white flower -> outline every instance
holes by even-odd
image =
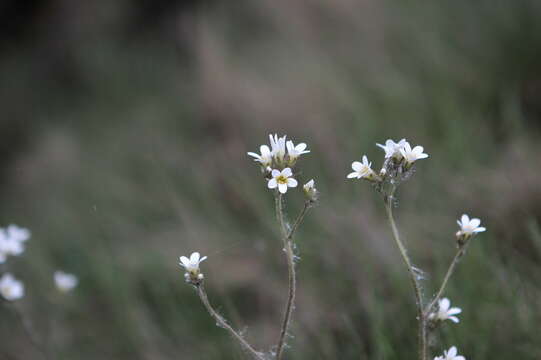
[[[286,153],[286,136],[280,137],[279,139],[277,134],[272,135],[271,133],[269,136],[271,145],[272,153],[273,156],[280,161],[282,161]]]
[[[195,252],[191,254],[190,258],[183,256],[180,257],[180,261],[179,265],[185,268],[187,272],[194,273],[192,274],[197,274],[199,271],[199,267],[200,263],[207,259],[207,255],[201,258],[199,252]]]
[[[422,146],[416,146],[412,149],[409,143],[405,142],[404,146],[400,150],[401,155],[403,156],[408,164],[413,164],[416,160],[420,159],[428,158],[428,154],[423,153],[424,149]]]
[[[401,151],[406,143],[406,139],[402,139],[397,143],[390,139],[386,140],[385,145],[377,144],[376,145],[381,148],[385,151],[385,158],[390,158],[394,156],[398,158],[402,157]]]
[[[461,220],[457,220],[457,222],[461,229],[460,230],[457,234],[458,236],[463,235],[470,236],[476,233],[487,231],[485,227],[481,227],[479,226],[481,222],[479,218],[473,218],[470,220],[469,216],[465,214],[463,214],[461,218]]]
[[[29,230],[21,227],[19,227],[16,225],[10,224],[5,230],[5,232],[8,237],[17,241],[24,242],[28,240],[30,238],[31,234]]]
[[[15,279],[12,274],[6,272],[0,279],[0,293],[6,300],[11,301],[19,299],[24,296],[24,285],[22,282]]]
[[[314,180],[312,179],[305,184],[303,186],[304,191],[309,192],[313,190],[314,188]]]
[[[22,254],[24,251],[24,247],[23,243],[15,238],[8,237],[4,231],[0,231],[0,263],[6,262],[7,256],[16,256]]]
[[[62,271],[56,271],[54,274],[54,278],[55,284],[58,289],[63,292],[67,292],[75,288],[78,284],[78,279],[75,275],[66,273]]]
[[[434,358],[434,360],[465,360],[467,359],[463,356],[457,356],[457,348],[454,346],[452,346],[448,351],[444,351],[444,352],[443,356],[439,356]]]
[[[450,308],[450,300],[447,298],[443,298],[438,301],[438,311],[430,315],[430,319],[436,319],[442,321],[444,321],[448,319],[458,324],[459,320],[455,315],[459,314],[463,311],[459,308],[455,307]]]
[[[277,170],[278,169],[273,169],[271,173],[272,177],[268,182],[268,189],[274,189],[278,187],[279,192],[283,194],[287,192],[288,187],[297,187],[298,183],[292,176],[292,172],[290,168],[286,168],[281,171]]]
[[[287,141],[286,145],[287,147],[288,153],[290,160],[296,160],[299,156],[303,154],[310,153],[310,151],[308,150],[304,150],[307,148],[307,144],[303,143],[300,143],[295,146],[293,142],[291,141]]]
[[[252,152],[248,152],[247,154],[255,158],[254,160],[260,163],[261,163],[261,165],[265,167],[269,166],[272,162],[272,158],[273,156],[271,151],[267,145],[262,145],[261,144],[260,149],[261,154],[259,154]]]
[[[358,178],[356,179],[365,178],[369,178],[374,175],[374,171],[371,168],[371,162],[368,162],[366,155],[363,155],[362,159],[362,163],[357,161],[352,163],[352,169],[355,171],[347,175],[347,178]]]

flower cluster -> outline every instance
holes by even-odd
[[[17,256],[22,254],[25,249],[24,244],[30,237],[30,231],[26,229],[19,227],[15,225],[10,225],[5,228],[0,228],[0,263],[3,263],[7,260],[8,256]]]
[[[264,171],[268,171],[268,168],[275,169],[283,169],[287,167],[293,167],[300,156],[310,152],[307,148],[307,144],[301,143],[294,145],[293,140],[286,141],[286,136],[280,137],[276,134],[269,136],[271,146],[265,145],[260,145],[260,154],[249,152],[247,154],[253,157],[255,161],[260,163]]]
[[[0,279],[0,293],[5,300],[11,301],[18,300],[24,296],[25,288],[23,283],[15,278],[11,273],[5,273]]]
[[[387,181],[397,186],[400,181],[405,180],[411,175],[413,165],[417,160],[427,158],[428,154],[424,153],[424,148],[421,146],[412,147],[406,139],[402,139],[398,142],[388,139],[384,145],[380,144],[375,144],[385,151],[385,159],[382,167],[378,175],[371,167],[372,164],[364,154],[361,162],[356,161],[352,163],[353,172],[348,175],[347,178],[363,179],[377,184],[380,186]]]
[[[285,194],[289,188],[294,188],[298,186],[298,182],[294,177],[293,170],[300,156],[304,154],[310,153],[306,143],[300,143],[296,145],[290,140],[286,140],[287,136],[278,137],[278,134],[269,134],[270,146],[266,145],[260,145],[260,154],[248,151],[248,155],[253,157],[255,161],[259,163],[262,171],[268,181],[267,187],[272,190],[277,190],[280,194]],[[314,180],[312,179],[303,186],[304,193],[310,203],[316,202],[318,193],[314,185]]]
[[[207,259],[207,256],[201,257],[199,252],[194,252],[188,257],[182,256],[178,259],[180,260],[179,265],[186,270],[185,277],[186,282],[190,283],[197,286],[203,281],[204,275],[200,271],[199,267],[200,263]]]

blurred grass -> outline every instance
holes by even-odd
[[[34,234],[26,255],[8,264],[27,284],[28,294],[22,304],[45,339],[53,338],[58,359],[241,359],[245,356],[209,318],[182,277],[176,258],[196,250],[210,256],[204,267],[211,300],[259,348],[266,349],[276,338],[283,304],[286,278],[271,197],[247,153],[267,141],[268,132],[278,132],[308,143],[312,153],[302,161],[302,182],[315,177],[322,199],[299,232],[299,297],[289,359],[412,359],[415,352],[415,323],[412,298],[403,266],[389,236],[381,205],[369,186],[344,180],[351,162],[365,153],[377,164],[383,156],[374,143],[404,137],[424,145],[431,159],[419,164],[416,176],[401,188],[398,221],[416,264],[426,272],[425,296],[433,293],[454,251],[455,220],[463,211],[481,217],[490,231],[475,240],[446,293],[463,311],[460,325],[444,327],[434,353],[455,344],[468,359],[539,359],[541,352],[537,330],[541,315],[539,279],[541,275],[539,122],[540,4],[536,1],[357,2],[342,0],[336,2],[258,3],[240,1],[233,4],[212,3],[174,10],[159,26],[146,24],[141,28],[125,2],[111,8],[66,6],[63,17],[54,12],[42,14],[43,32],[12,48],[0,58],[4,145],[0,212],[5,225],[12,222],[29,227]],[[2,309],[3,358],[37,358],[15,319]],[[53,297],[51,277],[57,267],[78,274],[82,285],[71,297]],[[292,215],[300,205],[300,193],[287,196]]]

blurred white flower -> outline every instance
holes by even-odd
[[[314,180],[312,179],[305,184],[303,186],[304,191],[309,192],[313,190],[314,188]]]
[[[9,301],[13,301],[22,298],[24,295],[24,285],[22,282],[15,279],[12,274],[6,272],[0,279],[0,293],[5,299]]]
[[[356,179],[365,178],[370,178],[375,174],[373,170],[371,168],[371,162],[368,162],[366,155],[363,155],[362,159],[362,163],[357,161],[352,163],[352,169],[355,171],[347,175],[347,178],[358,178]]]
[[[25,248],[24,247],[23,240],[19,240],[19,238],[15,237],[11,237],[7,235],[7,232],[0,229],[0,263],[5,262],[8,256],[15,256],[19,255],[23,253]]]
[[[387,141],[386,139],[385,145],[379,144],[375,144],[379,147],[382,148],[385,152],[385,158],[390,158],[394,156],[394,157],[401,158],[402,156],[401,151],[406,143],[406,139],[402,139],[397,143],[395,143],[392,139],[388,139]]]
[[[54,278],[55,284],[58,289],[59,290],[63,292],[67,292],[75,288],[78,284],[78,279],[75,275],[63,272],[64,271],[56,271],[54,274]]]
[[[400,150],[400,152],[408,164],[413,164],[416,160],[421,159],[427,158],[429,154],[423,153],[424,149],[422,146],[416,146],[412,149],[409,143],[405,142],[404,146]]]
[[[271,133],[269,136],[271,145],[272,153],[272,154],[278,161],[282,161],[284,159],[286,152],[286,136],[279,138],[277,134],[272,135]]]
[[[5,230],[6,236],[17,241],[24,242],[28,240],[30,238],[31,234],[29,230],[25,228],[23,228],[13,224],[10,224]]]
[[[198,273],[199,271],[199,267],[200,263],[207,259],[207,256],[202,257],[201,258],[199,252],[195,252],[191,254],[190,258],[183,256],[180,257],[180,261],[179,265],[180,265],[185,268],[187,272],[194,273]]]
[[[437,312],[431,314],[429,318],[444,321],[448,319],[458,324],[459,320],[457,316],[453,316],[461,313],[463,311],[457,307],[450,307],[450,300],[447,298],[443,298],[438,301],[438,308]]]
[[[262,145],[261,144],[260,149],[261,154],[259,154],[252,152],[248,152],[247,154],[255,158],[254,160],[260,163],[261,163],[261,165],[265,167],[269,166],[272,162],[272,153],[271,151],[267,145]]]
[[[295,146],[293,142],[288,140],[286,144],[287,148],[289,157],[290,160],[295,161],[299,156],[303,154],[310,153],[310,151],[305,149],[307,148],[307,144],[305,143],[300,143]]]
[[[286,168],[281,171],[277,170],[278,169],[273,169],[271,173],[272,177],[268,182],[268,189],[274,189],[278,187],[279,192],[283,194],[287,192],[288,187],[297,187],[298,183],[292,176],[292,172],[290,168]]]
[[[463,235],[470,236],[476,233],[487,231],[485,227],[480,227],[481,221],[477,218],[472,218],[471,220],[467,214],[463,214],[460,220],[457,220],[457,224],[461,227],[457,235],[458,236]]]
[[[439,356],[434,358],[434,360],[466,360],[464,356],[458,356],[457,353],[457,348],[454,346],[452,346],[448,351],[444,351],[444,352],[443,356]]]

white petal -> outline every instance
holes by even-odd
[[[454,346],[453,346],[448,350],[447,357],[451,357],[452,358],[456,356],[457,354],[457,348]]]
[[[292,176],[292,172],[290,168],[288,168],[290,167],[283,169],[281,173],[283,176],[288,177]]]
[[[464,356],[457,356],[453,359],[456,360],[466,360]]]
[[[305,150],[307,146],[307,144],[305,143],[300,143],[294,148],[298,151],[301,152]]]
[[[287,182],[287,186],[292,188],[297,186],[298,184],[297,180],[293,178],[288,178]]]
[[[277,187],[278,183],[277,185],[277,180],[274,178],[273,178],[268,181],[268,187],[269,189],[273,189]]]
[[[359,162],[356,161],[352,163],[352,169],[358,172],[359,171],[363,168],[363,164]]]
[[[449,316],[448,318],[455,323],[459,323],[459,319],[457,317],[453,316]]]
[[[474,230],[475,233],[482,232],[486,231],[486,228],[484,227],[479,227]]]
[[[247,152],[247,155],[251,156],[257,159],[259,159],[262,157],[258,154],[253,152]]]
[[[462,311],[463,310],[457,307],[454,307],[450,309],[447,312],[448,315],[453,315],[460,314]]]
[[[267,145],[263,145],[260,147],[260,151],[262,156],[266,156],[271,154],[271,151]]]
[[[278,186],[279,192],[283,194],[285,194],[287,191],[287,184],[280,183]]]
[[[449,309],[450,305],[450,300],[448,298],[444,298],[439,301],[439,309],[445,311],[447,311]]]
[[[463,214],[461,218],[461,220],[462,226],[466,226],[468,225],[470,220],[469,221],[469,216],[465,214]]]
[[[360,177],[358,173],[359,172],[353,172],[347,175],[348,180],[349,179],[354,178],[358,178]]]
[[[186,267],[190,264],[190,260],[186,257],[181,255],[180,260],[182,264],[181,265],[185,267]]]
[[[367,166],[368,166],[368,160],[366,155],[363,155],[362,159],[362,163]]]
[[[203,256],[199,261],[199,263],[200,263],[207,259],[208,257],[207,256]]]
[[[272,177],[275,177],[273,178],[280,176],[280,174],[281,174],[279,170],[275,169],[273,169],[271,173]]]
[[[190,258],[190,262],[192,263],[196,263],[198,262],[200,258],[200,254],[197,252],[195,252],[191,254]]]

